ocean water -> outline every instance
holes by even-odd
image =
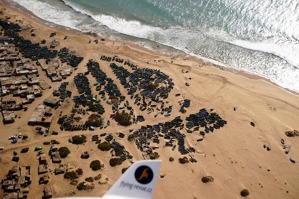
[[[46,21],[86,32],[92,32],[111,39],[123,39],[150,47],[158,46],[167,48],[168,47],[228,67],[262,76],[283,87],[299,92],[299,0],[293,0],[202,0],[12,0]]]

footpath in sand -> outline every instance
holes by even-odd
[[[187,56],[167,56],[120,41],[109,41],[91,34],[86,34],[47,23],[18,8],[10,7],[0,1],[0,18],[30,28],[20,32],[23,37],[30,40],[34,43],[39,43],[44,39],[47,47],[54,39],[60,43],[54,49],[58,50],[64,47],[75,51],[76,55],[84,58],[75,71],[62,82],[69,82],[67,89],[72,91],[72,96],[79,95],[74,80],[78,73],[86,74],[91,87],[92,93],[96,93],[96,80],[87,71],[86,65],[91,58],[98,63],[105,74],[112,79],[133,109],[135,115],[142,115],[146,121],[135,123],[127,127],[120,126],[110,116],[113,112],[110,104],[104,100],[100,101],[105,110],[103,116],[105,124],[109,119],[110,125],[102,129],[98,128],[94,130],[70,131],[61,130],[57,122],[61,114],[70,114],[74,105],[72,98],[67,99],[56,109],[51,110],[53,117],[50,128],[50,132],[57,131],[59,135],[51,135],[45,136],[37,134],[35,130],[36,126],[26,125],[35,108],[45,100],[53,97],[53,91],[59,87],[61,82],[52,82],[39,67],[39,77],[52,87],[43,91],[43,95],[30,104],[27,111],[16,111],[17,118],[14,123],[6,124],[0,123],[0,147],[5,147],[0,153],[0,179],[4,179],[9,170],[16,166],[31,166],[31,182],[28,198],[42,198],[44,187],[50,187],[53,192],[53,197],[64,197],[74,193],[78,196],[102,196],[116,180],[120,177],[122,169],[130,165],[130,160],[125,160],[120,166],[112,167],[108,163],[112,156],[110,152],[100,151],[95,143],[91,140],[93,135],[99,135],[104,133],[113,135],[117,142],[122,144],[132,157],[131,161],[135,161],[149,157],[139,150],[134,141],[128,141],[128,135],[132,134],[130,129],[137,130],[143,126],[169,122],[179,116],[185,121],[186,117],[204,108],[209,111],[215,112],[228,123],[212,133],[206,133],[204,137],[197,131],[188,134],[186,126],[180,130],[185,136],[185,147],[194,149],[194,152],[183,155],[176,148],[166,146],[166,140],[161,138],[159,143],[155,143],[157,153],[162,161],[160,174],[154,194],[154,198],[240,198],[240,191],[246,188],[249,192],[248,198],[299,198],[299,148],[299,136],[289,137],[284,132],[299,129],[299,99],[298,95],[285,90],[260,78],[222,69]],[[126,90],[110,66],[111,62],[125,68],[130,72],[134,72],[131,68],[115,61],[109,62],[101,59],[102,54],[110,58],[117,56],[141,68],[157,69],[171,78],[174,85],[165,101],[165,106],[173,105],[171,115],[160,114],[155,117],[155,113],[140,110],[140,106],[131,99]],[[84,174],[78,178],[78,182],[83,182],[87,178],[102,175],[101,179],[93,182],[94,189],[87,191],[80,191],[61,175],[55,175],[54,170],[59,164],[52,163],[48,153],[50,146],[42,144],[51,140],[59,141],[58,147],[69,147],[70,155],[62,159],[62,164],[68,164],[75,168],[82,168]],[[50,180],[46,185],[38,183],[41,175],[38,175],[39,156],[34,152],[35,146],[42,146],[48,163]],[[7,138],[20,132],[29,136],[27,141],[12,144]],[[87,142],[82,145],[71,144],[68,139],[75,135],[85,135]],[[89,166],[93,160],[100,160],[104,167],[98,171],[91,170]],[[189,99],[191,103],[184,113],[180,112],[180,103],[185,99]],[[181,157],[193,158],[198,162],[182,164],[178,162]],[[213,182],[205,183],[201,181],[203,176],[213,176]],[[80,159],[81,154],[87,150],[91,156],[87,159]],[[21,160],[17,162],[11,161],[15,150]],[[23,147],[29,147],[29,153],[19,153]],[[125,133],[125,138],[118,137],[119,132]],[[285,146],[291,146],[289,153],[285,152]],[[0,189],[0,198],[5,193]],[[297,162],[291,162],[290,157]],[[172,157],[175,161],[168,161]],[[50,37],[53,32],[57,33]],[[204,138],[201,142],[197,140]]]

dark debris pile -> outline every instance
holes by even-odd
[[[87,64],[88,71],[90,72],[92,76],[96,79],[97,83],[97,88],[96,90],[101,92],[99,93],[102,94],[104,93],[100,91],[105,91],[107,94],[108,92],[108,94],[110,98],[114,98],[117,97],[120,101],[124,101],[125,100],[125,96],[123,96],[117,86],[113,81],[111,78],[107,77],[106,73],[103,71],[101,69],[98,63],[92,60],[89,60],[89,61]],[[104,89],[104,90],[102,88],[103,85]]]
[[[4,30],[4,35],[13,38],[12,42],[15,46],[19,48],[19,50],[23,55],[25,58],[29,58],[33,60],[44,59],[52,59],[56,57],[57,55],[57,51],[55,50],[49,50],[48,47],[44,46],[40,46],[39,44],[34,44],[29,40],[24,39],[22,36],[20,36],[18,32],[22,31],[22,28],[17,24],[11,23],[6,21],[0,20],[0,25]]]
[[[81,73],[79,73],[74,77],[74,81],[77,88],[78,92],[80,95],[81,96],[74,96],[73,99],[75,103],[75,106],[77,106],[81,105],[85,107],[86,106],[88,106],[88,110],[94,112],[96,112],[101,115],[105,112],[104,108],[100,103],[100,101],[96,98],[93,97],[91,91],[89,81],[87,77],[83,74]]]
[[[170,92],[173,88],[174,84],[169,76],[158,70],[151,69],[147,68],[135,68],[134,72],[132,73],[125,69],[124,67],[116,65],[115,63],[111,63],[110,66],[117,77],[120,81],[123,86],[127,89],[129,95],[133,96],[136,91],[139,90],[141,95],[154,101],[159,101],[161,97],[163,99],[167,99]]]
[[[65,47],[59,50],[58,55],[63,63],[65,62],[69,64],[71,66],[76,68],[81,63],[84,58],[83,57],[79,57],[74,54],[76,53],[72,51]]]
[[[64,82],[59,86],[58,90],[54,90],[53,93],[54,96],[59,96],[61,100],[64,100],[66,98],[70,98],[72,94],[72,92],[68,90],[67,89],[68,82]]]
[[[173,151],[178,145],[178,151],[183,155],[187,154],[191,152],[195,152],[195,149],[191,147],[187,148],[185,145],[185,139],[188,133],[194,133],[196,132],[202,137],[201,142],[204,136],[208,133],[213,133],[215,129],[219,129],[228,123],[221,118],[218,114],[214,112],[210,112],[205,109],[201,109],[198,113],[194,114],[190,114],[185,121],[179,116],[172,120],[168,122],[163,123],[159,123],[155,125],[151,125],[143,126],[140,129],[133,132],[127,137],[130,142],[134,140],[136,145],[139,150],[148,154],[151,154],[155,147],[150,146],[154,143],[159,144],[162,138],[164,139],[166,147],[172,147]],[[186,133],[183,132],[186,130]]]

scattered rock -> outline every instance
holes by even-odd
[[[268,146],[264,145],[262,146],[268,151],[270,151],[272,149]]]
[[[179,163],[183,164],[188,163],[189,163],[189,161],[187,157],[182,157],[184,158],[179,158]]]
[[[165,176],[165,174],[160,174],[160,178],[164,178]]]
[[[247,197],[249,195],[249,191],[247,189],[243,189],[240,193],[241,196],[243,197]]]
[[[88,151],[86,151],[81,154],[81,159],[88,159],[90,155],[89,155]]]
[[[50,37],[52,37],[56,35],[55,31],[54,33],[53,31],[50,35]]]
[[[94,189],[94,185],[91,183],[86,182],[82,182],[78,184],[77,187],[77,188],[79,191],[84,190],[89,190],[89,191],[93,189]]]
[[[299,132],[296,130],[292,131],[287,131],[285,132],[286,136],[291,137],[299,136]]]
[[[290,161],[293,163],[297,163],[295,162],[297,161],[292,158],[290,158]]]
[[[50,48],[54,48],[60,44],[60,42],[54,39],[50,44]]]
[[[291,146],[289,145],[284,145],[283,148],[285,150],[285,154],[288,154],[291,148]]]
[[[126,168],[122,168],[121,172],[123,173],[121,174],[125,173],[125,171],[130,167],[124,167]]]
[[[94,178],[92,177],[89,177],[85,178],[86,183],[87,182],[92,182],[90,183],[94,182]]]
[[[196,163],[198,161],[196,159],[190,156],[190,159],[189,159],[191,163]]]
[[[158,159],[160,157],[158,153],[157,152],[153,152],[155,153],[152,153],[149,155],[150,159],[155,160],[153,159]]]
[[[215,179],[211,176],[206,176],[202,177],[201,181],[204,183],[213,182],[214,180]]]
[[[100,180],[102,176],[103,175],[99,174],[93,178],[95,179],[93,180]]]
[[[72,185],[76,186],[78,184],[78,180],[73,180],[69,183]]]
[[[108,178],[104,178],[106,179],[102,179],[97,183],[99,184],[103,185],[101,184],[107,184],[109,180]]]

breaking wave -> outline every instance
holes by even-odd
[[[100,1],[92,0],[88,1],[80,0],[13,0],[39,17],[50,22],[85,32],[93,32],[105,37],[120,38],[125,35],[135,38],[159,43],[182,51],[191,55],[206,59],[210,61],[267,78],[281,86],[295,91],[299,91],[299,42],[299,4],[290,0],[286,0],[282,3],[278,0],[266,0],[262,2],[257,0],[246,2],[239,0],[232,0],[228,1],[222,0],[213,1],[181,0],[130,0]],[[145,3],[150,9],[142,7]]]

